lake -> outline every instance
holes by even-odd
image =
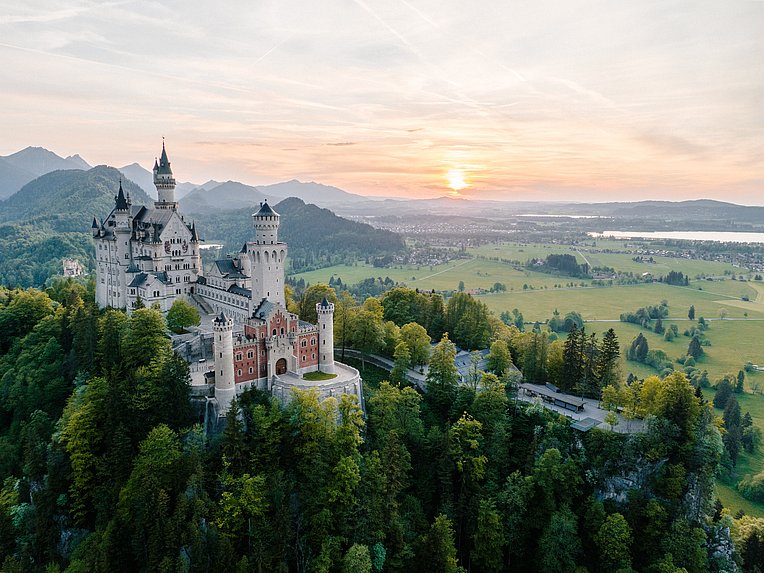
[[[699,231],[678,231],[674,232],[666,231],[614,231],[609,230],[602,232],[589,232],[589,236],[597,238],[605,238],[610,237],[620,239],[635,239],[639,238],[650,239],[667,239],[697,241],[728,242],[745,243],[764,243],[764,233],[748,232]]]

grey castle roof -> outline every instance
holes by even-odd
[[[266,319],[271,313],[275,307],[275,304],[268,300],[264,298],[253,314],[254,318]]]
[[[248,278],[242,274],[240,270],[235,264],[233,259],[220,259],[213,262],[221,276],[229,278]]]
[[[159,161],[158,166],[155,160],[155,173],[162,175],[172,175],[170,164],[166,151],[164,141],[161,155]]]
[[[128,286],[132,288],[142,287],[149,283],[151,278],[153,277],[166,284],[171,282],[168,277],[166,272],[162,271],[163,272],[155,272],[149,273],[143,272],[137,273]]]
[[[214,319],[214,322],[219,324],[221,323],[225,323],[229,320],[228,319],[222,310],[219,315]]]
[[[324,296],[320,304],[321,308],[327,308],[329,307],[329,303],[326,297],[327,296]]]
[[[118,193],[115,199],[115,210],[128,210],[128,203],[123,190],[122,186],[121,179],[120,181]]]
[[[268,205],[267,200],[260,204],[260,210],[254,215],[255,217],[266,216],[280,216]]]
[[[228,292],[251,299],[252,294],[250,289],[243,288],[236,285],[232,285],[228,290]]]

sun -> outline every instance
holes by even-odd
[[[469,186],[464,179],[464,172],[460,169],[452,169],[447,173],[448,185],[451,189],[455,191],[459,191]]]

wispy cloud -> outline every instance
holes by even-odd
[[[214,3],[133,2],[79,2],[31,0],[8,7],[0,17],[0,62],[3,74],[0,155],[31,145],[45,145],[68,155],[80,152],[90,163],[151,163],[161,136],[166,134],[174,165],[184,180],[237,179],[260,184],[299,176],[370,194],[443,195],[449,169],[462,169],[471,186],[462,194],[472,197],[591,199],[708,196],[728,197],[731,191],[743,193],[739,200],[762,202],[751,182],[763,180],[761,131],[764,127],[764,59],[764,2],[721,4],[713,0],[625,3],[597,0],[526,3],[490,2],[474,8],[456,0],[343,1],[264,0],[222,10]]]

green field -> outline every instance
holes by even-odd
[[[711,383],[727,373],[736,374],[748,361],[764,366],[764,283],[732,280],[729,273],[746,275],[746,271],[725,264],[707,261],[654,257],[655,263],[636,263],[629,254],[592,253],[565,245],[502,243],[468,249],[473,259],[460,259],[444,265],[422,267],[404,266],[383,269],[361,264],[335,266],[297,275],[308,283],[327,282],[332,276],[349,285],[370,277],[387,277],[413,288],[443,291],[456,289],[460,281],[464,281],[466,290],[489,289],[497,282],[506,284],[507,292],[483,294],[478,296],[496,314],[516,308],[522,312],[526,323],[549,320],[555,308],[562,314],[576,310],[585,319],[587,331],[601,334],[612,326],[619,337],[623,354],[640,331],[646,336],[651,349],[662,349],[673,360],[686,354],[689,339],[681,334],[691,324],[686,315],[691,304],[695,306],[696,314],[710,320],[710,327],[706,334],[711,343],[697,367],[708,370]],[[531,258],[543,258],[552,253],[573,253],[580,263],[587,262],[592,266],[606,266],[637,275],[647,271],[658,277],[671,270],[680,271],[692,278],[698,276],[719,277],[715,280],[693,280],[687,288],[656,283],[602,287],[592,286],[592,281],[550,275],[523,269],[517,271],[513,265],[490,258],[525,261]],[[649,305],[659,304],[663,300],[668,301],[670,312],[663,325],[677,324],[681,335],[672,342],[665,342],[663,336],[617,320],[621,313]],[[718,497],[734,512],[742,508],[747,514],[764,516],[764,507],[746,500],[736,492],[734,484],[719,481]],[[764,431],[764,395],[746,394],[738,397],[743,412],[750,411],[756,424]],[[747,473],[757,473],[764,468],[764,452],[751,455],[741,453],[734,482]],[[651,368],[641,363],[623,361],[624,376],[630,372],[641,378],[657,373]],[[596,241],[597,249],[623,249],[623,241]],[[747,383],[754,382],[764,389],[764,372],[747,374]]]
[[[530,258],[544,258],[550,254],[575,254],[579,263],[587,262],[591,267],[610,267],[622,272],[629,272],[639,275],[645,272],[649,272],[656,276],[664,275],[671,270],[682,272],[692,278],[699,275],[722,276],[726,271],[739,274],[741,270],[728,264],[707,261],[653,256],[654,263],[639,263],[632,260],[633,254],[593,253],[588,250],[623,250],[626,242],[597,239],[596,247],[586,246],[576,247],[568,245],[523,244],[514,242],[495,244],[488,244],[469,250],[470,254],[521,261],[523,263]]]
[[[331,277],[342,279],[343,283],[353,284],[370,277],[387,277],[412,288],[443,290],[456,290],[460,281],[464,281],[466,289],[489,289],[497,282],[504,283],[509,291],[522,291],[524,285],[538,289],[551,289],[556,284],[563,284],[571,281],[588,283],[592,281],[553,276],[541,273],[515,269],[509,264],[475,258],[458,260],[442,265],[417,267],[406,265],[390,268],[378,268],[360,263],[356,266],[338,265],[291,276],[296,279],[304,279],[307,283],[328,282]]]
[[[669,302],[671,317],[686,319],[690,305],[695,305],[697,317],[718,318],[723,308],[728,318],[743,318],[746,312],[751,317],[764,318],[764,304],[754,300],[757,294],[751,284],[735,281],[695,281],[688,287],[671,286],[660,283],[650,283],[607,287],[531,290],[482,295],[481,299],[496,313],[517,308],[523,313],[526,321],[543,321],[550,318],[555,307],[563,314],[574,309],[588,320],[618,319],[621,313],[649,305],[656,305],[665,299]],[[745,295],[752,300],[746,303],[740,299]]]

